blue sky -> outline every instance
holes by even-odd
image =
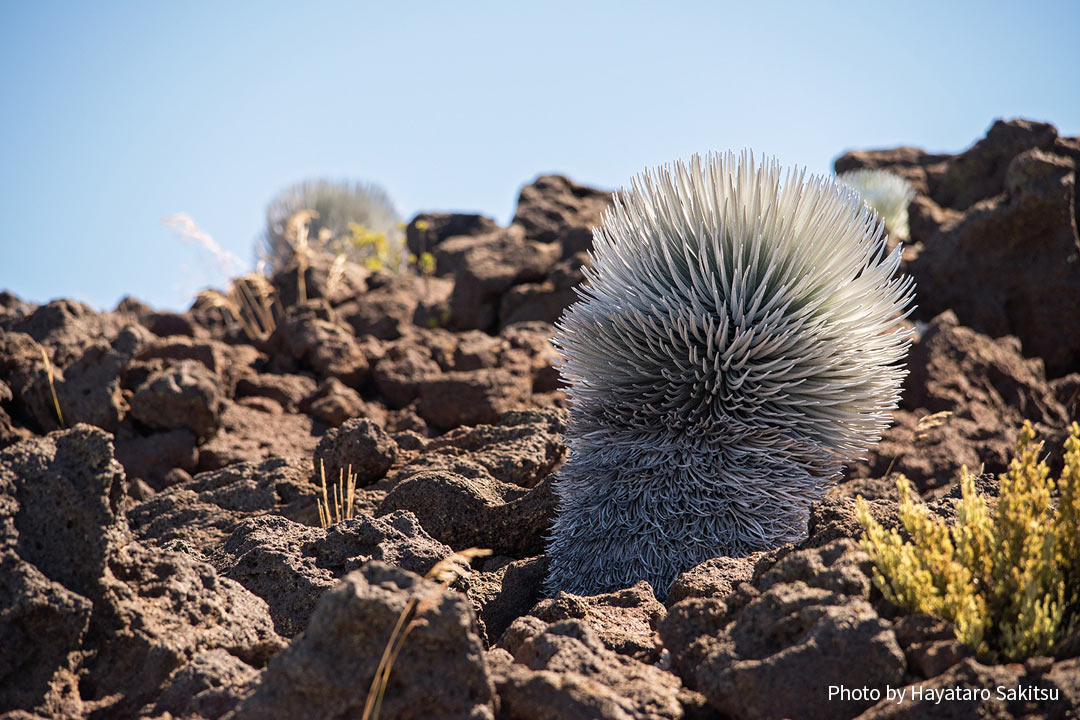
[[[830,172],[832,160],[845,149],[914,145],[933,151],[959,152],[983,134],[994,118],[1019,116],[1053,122],[1064,135],[1080,135],[1080,3],[1076,2],[627,2],[70,2],[0,0],[0,286],[36,303],[63,296],[108,309],[128,293],[159,308],[185,309],[198,289],[226,282],[210,257],[161,223],[170,213],[187,212],[226,249],[251,261],[266,203],[284,186],[313,176],[381,183],[406,219],[419,210],[475,210],[508,222],[520,186],[540,173],[556,171],[588,184],[615,188],[646,167],[707,150],[749,147],[817,172]]]

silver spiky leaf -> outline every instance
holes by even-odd
[[[858,169],[846,172],[838,176],[838,181],[856,190],[865,202],[878,213],[883,220],[890,235],[898,241],[905,242],[910,238],[908,206],[917,193],[907,180],[892,172],[882,169]]]
[[[618,589],[645,578],[663,595],[678,573],[712,557],[766,549],[804,536],[810,503],[821,498],[844,464],[879,439],[897,402],[910,335],[898,322],[913,299],[913,280],[897,276],[901,250],[887,253],[882,223],[854,191],[827,178],[782,171],[773,159],[756,166],[753,156],[727,153],[666,167],[636,177],[595,231],[592,263],[578,300],[564,315],[555,334],[572,407],[567,435],[570,454],[556,481],[559,508],[550,539],[547,590],[588,594]]]

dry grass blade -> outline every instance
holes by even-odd
[[[325,529],[332,525],[354,517],[355,490],[357,475],[353,473],[350,466],[345,470],[339,471],[339,478],[332,490],[328,492],[324,463],[320,460],[321,493],[322,497],[317,500],[321,527]]]
[[[383,652],[371,684],[362,716],[362,720],[377,720],[393,664],[403,647],[406,639],[413,629],[421,624],[418,617],[424,609],[419,607],[421,597],[415,593],[409,600],[398,618]],[[467,574],[471,559],[492,555],[491,549],[468,548],[447,557],[440,561],[425,574],[425,579],[433,580],[443,587],[447,587],[457,578]]]
[[[215,241],[211,235],[201,228],[193,218],[185,213],[176,213],[163,218],[163,223],[175,231],[186,240],[200,246],[213,257],[220,270],[227,278],[245,271],[245,263],[233,253],[224,249]]]
[[[326,293],[328,296],[332,294],[343,277],[346,259],[345,253],[336,256],[330,268],[326,285]]]
[[[46,368],[47,376],[55,411],[61,428],[65,428],[65,424],[55,388],[53,368],[50,361],[45,348],[39,345],[39,349]]]
[[[318,217],[318,213],[309,209],[304,209],[296,212],[287,220],[284,237],[292,249],[297,263],[297,295],[299,303],[305,303],[307,299],[306,294],[306,270],[308,266],[311,248],[308,241],[310,221]]]
[[[229,296],[216,290],[204,290],[198,294],[195,305],[218,308],[221,313],[223,320],[228,324],[238,322],[246,336],[253,341],[259,339],[259,331],[254,325],[250,324],[241,309],[235,298],[236,291],[231,288]]]
[[[953,414],[952,411],[941,411],[920,418],[915,429],[915,441],[918,442],[927,439],[930,435],[932,431],[944,425],[950,416]],[[893,468],[899,457],[903,456],[907,452],[902,452],[892,457],[887,468],[882,476],[884,478],[888,478],[891,474]]]
[[[277,327],[277,320],[283,313],[277,301],[275,289],[264,276],[253,273],[237,278],[232,281],[228,294],[213,290],[204,290],[198,294],[195,305],[199,306],[219,308],[226,323],[237,322],[248,339],[253,342],[263,340],[270,336]]]
[[[919,421],[915,430],[916,440],[922,440],[927,438],[931,431],[944,425],[947,420],[953,413],[950,411],[941,411],[923,417]]]
[[[253,340],[262,340],[271,335],[278,324],[274,310],[276,303],[276,294],[274,288],[264,276],[252,273],[233,280],[230,292],[233,307],[246,333]]]

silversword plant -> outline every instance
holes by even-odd
[[[876,211],[883,220],[890,235],[897,241],[906,242],[910,237],[908,206],[917,193],[908,181],[892,172],[882,169],[858,169],[846,172],[838,176],[838,181],[855,189],[867,204]]]
[[[550,540],[548,590],[590,594],[622,588],[644,578],[663,596],[679,572],[718,555],[740,555],[795,540],[805,533],[809,505],[820,497],[845,463],[879,438],[897,401],[909,335],[898,323],[913,298],[913,280],[897,276],[900,253],[886,251],[882,222],[854,191],[832,179],[782,171],[777,162],[728,153],[668,166],[636,177],[595,231],[593,257],[580,298],[563,316],[555,337],[572,406],[567,435],[570,454],[555,483],[560,504]]]

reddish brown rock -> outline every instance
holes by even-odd
[[[331,306],[335,307],[366,291],[371,271],[359,263],[344,263],[335,265],[334,258],[328,254],[314,253],[307,258],[304,269],[303,284],[305,301],[316,300],[324,300]],[[292,264],[274,274],[271,280],[278,301],[282,307],[290,308],[299,304],[300,279],[297,264]]]
[[[51,580],[12,551],[7,550],[0,553],[0,709],[43,707],[60,715],[74,715],[78,712],[77,691],[79,654],[92,612],[92,603],[86,598]]]
[[[592,229],[600,224],[604,212],[612,203],[612,193],[576,184],[564,176],[548,175],[539,177],[521,190],[513,223],[522,227],[529,239],[547,243],[561,242],[566,256],[591,248]]]
[[[896,424],[884,433],[882,441],[870,451],[868,461],[849,467],[849,476],[860,478],[882,477],[887,471],[904,473],[922,490],[948,486],[958,481],[963,464],[973,471],[983,466],[986,473],[995,474],[1004,471],[1015,449],[1016,435],[1024,420],[1031,420],[1050,446],[1060,445],[1069,417],[1047,380],[1042,361],[1023,357],[1017,338],[991,338],[958,324],[955,314],[946,311],[926,326],[908,356],[909,375],[905,380],[900,410],[894,414]],[[948,413],[934,421],[926,417],[932,413]]]
[[[357,485],[368,485],[383,477],[393,464],[399,452],[396,443],[381,426],[369,419],[356,418],[346,422],[339,428],[330,428],[321,438],[314,452],[314,465],[318,474],[324,473],[329,482],[350,473],[355,476]]]
[[[683,689],[678,677],[656,667],[616,653],[606,647],[589,627],[580,620],[567,620],[549,625],[533,618],[538,626],[520,635],[522,639],[511,648],[512,658],[502,648],[489,652],[493,676],[500,700],[500,712],[511,719],[581,717],[626,720],[633,718],[678,719],[685,717],[684,700],[693,702],[692,696]]]
[[[160,337],[180,336],[196,338],[208,337],[207,331],[196,323],[190,314],[165,311],[150,311],[139,315],[139,321],[154,334]]]
[[[316,382],[311,378],[303,375],[256,373],[242,376],[236,384],[235,395],[237,399],[248,397],[263,397],[275,400],[286,412],[295,412],[303,401],[316,391]]]
[[[98,342],[88,346],[79,358],[61,373],[56,370],[54,380],[57,397],[65,422],[68,426],[83,422],[100,427],[110,432],[116,432],[128,409],[128,405],[122,393],[120,378],[123,368],[130,359],[130,355],[116,351],[108,343]],[[45,418],[38,418],[48,430],[60,428],[58,424],[44,424]],[[50,420],[55,418],[55,411],[48,416]],[[140,342],[133,337],[133,344]]]
[[[536,555],[543,551],[545,538],[554,514],[556,500],[549,481],[544,481],[530,490],[496,480],[476,465],[469,468],[460,468],[470,476],[447,470],[419,472],[396,484],[379,506],[378,514],[383,515],[399,510],[408,510],[415,514],[426,531],[455,550],[477,547],[489,549],[497,554],[520,558]]]
[[[315,420],[329,426],[336,427],[352,418],[361,417],[368,417],[378,424],[385,425],[387,416],[385,410],[377,404],[365,402],[358,392],[347,386],[336,378],[332,377],[323,381],[314,392],[303,400],[300,405],[300,410],[306,413]]]
[[[1027,673],[1021,664],[985,666],[973,659],[966,659],[932,680],[923,680],[901,687],[908,700],[901,703],[883,700],[859,716],[860,720],[913,720],[925,718],[1012,718],[1069,717],[1077,706],[1076,681],[1066,673],[1076,673],[1080,665],[1039,676]],[[985,699],[982,693],[956,693],[956,689],[990,690]],[[1025,697],[1017,696],[1017,688],[1025,688]],[[945,690],[954,690],[949,699],[944,699]],[[1050,700],[1048,694],[1056,690],[1057,700]],[[920,691],[917,699],[912,700],[914,688]],[[1045,693],[1042,700],[1035,697],[1036,692]]]
[[[655,597],[652,589],[647,582],[641,581],[630,588],[587,598],[560,592],[556,597],[543,600],[530,610],[529,614],[547,623],[554,623],[566,620],[579,620],[592,629],[599,641],[608,649],[647,663],[656,663],[660,657],[661,644],[656,628],[666,614],[666,609]]]
[[[498,564],[493,568],[485,565],[484,572],[473,572],[468,578],[466,591],[476,610],[479,625],[484,634],[488,646],[494,645],[514,620],[525,615],[542,597],[542,585],[547,573],[547,563],[544,555],[514,561],[507,558],[492,558],[489,564]]]
[[[428,377],[419,383],[419,414],[429,423],[444,430],[466,425],[495,424],[501,413],[527,405],[531,393],[532,379],[501,369],[482,369],[468,372],[450,372]]]
[[[242,370],[244,363],[237,363],[236,351],[223,343],[210,340],[197,340],[185,337],[170,337],[149,342],[134,355],[134,360],[145,361],[157,359],[166,360],[165,366],[177,361],[190,360],[199,362],[214,375],[228,379],[229,388],[226,394],[231,394],[232,378],[236,372]]]
[[[722,599],[733,592],[740,583],[749,581],[753,573],[753,561],[747,558],[721,557],[708,560],[680,574],[670,588],[665,601],[669,606],[688,598],[713,598]]]
[[[239,523],[216,556],[215,564],[222,574],[235,580],[266,601],[277,631],[287,637],[293,637],[305,629],[321,594],[347,573],[359,568],[369,560],[377,560],[422,574],[430,570],[437,562],[451,554],[451,549],[431,538],[410,513],[398,512],[379,519],[365,516],[349,519],[325,529],[304,526],[273,515],[250,518]]]
[[[559,246],[525,240],[520,228],[511,227],[485,236],[465,236],[452,238],[441,243],[435,252],[438,274],[452,274],[455,279],[455,286],[449,301],[450,314],[448,327],[459,330],[475,329],[490,330],[496,324],[501,294],[516,283],[540,281],[558,259]]]
[[[265,603],[232,581],[219,578],[211,567],[184,553],[148,548],[133,539],[122,512],[127,484],[119,464],[113,458],[109,435],[96,428],[82,424],[73,429],[14,444],[0,454],[0,557],[4,557],[3,591],[19,594],[5,605],[11,619],[19,619],[25,631],[46,620],[52,627],[33,638],[41,646],[11,663],[5,656],[0,675],[6,682],[0,689],[5,708],[80,715],[84,701],[109,717],[133,717],[138,708],[157,697],[170,674],[201,651],[223,648],[250,665],[260,667],[283,645],[271,626]],[[17,633],[6,632],[0,653],[18,652],[23,643]],[[9,671],[16,666],[23,670],[13,677]]]
[[[197,438],[190,430],[180,428],[148,435],[134,435],[116,439],[116,459],[123,465],[127,477],[132,480],[137,479],[144,481],[153,489],[160,490],[170,484],[167,480],[170,473],[176,469],[191,473],[195,471],[198,461]]]
[[[416,286],[420,280],[412,274],[398,274],[383,271],[373,274],[368,283],[368,290],[336,308],[344,321],[350,325],[357,336],[369,335],[386,340],[395,339],[410,331],[419,305],[419,299]]]
[[[498,225],[493,219],[479,214],[453,213],[431,213],[420,213],[412,219],[406,229],[406,242],[410,253],[419,256],[426,252],[432,252],[437,245],[451,237],[489,234],[498,230]]]
[[[997,195],[1005,189],[1009,166],[1015,157],[1033,149],[1051,151],[1057,138],[1057,130],[1051,124],[1020,119],[1009,121],[996,120],[985,135],[969,149],[951,158],[940,182],[933,193],[933,197],[940,205],[961,210],[966,210],[981,200]]]
[[[925,678],[936,677],[968,657],[972,657],[974,653],[956,640],[955,628],[946,621],[926,615],[917,614],[901,616],[894,622],[894,632],[898,643],[903,650],[907,660],[909,671]]]
[[[258,672],[252,667],[220,647],[198,653],[187,663],[169,677],[162,693],[154,705],[145,707],[139,714],[145,717],[162,716],[204,718],[208,720],[216,720],[235,708],[246,695],[249,686],[257,680]]]
[[[199,471],[216,470],[237,462],[256,462],[273,457],[309,461],[319,439],[314,433],[315,428],[310,417],[300,414],[274,414],[228,402],[221,418],[221,427],[217,435],[199,448]]]
[[[923,195],[929,195],[932,188],[936,189],[945,173],[948,161],[954,156],[946,154],[932,154],[913,147],[901,147],[892,149],[867,151],[855,150],[844,153],[834,162],[835,172],[839,174],[863,168],[872,169],[886,169],[908,180],[916,191]]]
[[[928,313],[952,308],[962,323],[992,336],[1015,335],[1023,342],[1025,354],[1043,358],[1051,375],[1061,375],[1080,368],[1080,339],[1059,332],[1061,327],[1080,324],[1080,240],[1077,235],[1075,202],[1075,161],[1035,150],[1016,156],[1009,165],[1005,194],[972,207],[958,224],[934,237],[910,267],[920,286],[920,303]]]
[[[283,372],[293,372],[305,369],[321,378],[330,376],[338,378],[348,385],[358,387],[367,377],[369,369],[367,358],[356,342],[352,330],[338,324],[336,313],[323,301],[311,301],[306,304],[291,307],[287,310],[286,315],[266,343],[266,348],[272,357],[271,369]]]
[[[9,330],[26,334],[48,349],[53,366],[63,369],[76,360],[88,346],[100,341],[110,342],[127,323],[125,316],[108,313],[97,313],[88,306],[73,300],[61,299],[37,307],[29,314],[12,323]]]
[[[869,579],[865,574],[868,558],[849,541],[840,541],[818,549],[791,552],[754,580],[764,591],[745,584],[725,601],[693,598],[674,605],[660,626],[661,637],[672,653],[674,666],[690,686],[701,692],[712,706],[731,718],[820,718],[853,717],[874,703],[867,698],[829,698],[828,686],[875,687],[896,686],[904,676],[906,661],[890,626],[864,598],[869,594]],[[804,678],[793,684],[791,678]]]
[[[252,692],[235,713],[235,720],[290,717],[360,717],[380,657],[400,616],[413,596],[421,597],[421,622],[412,630],[397,657],[384,694],[380,718],[452,718],[488,720],[494,717],[494,694],[472,610],[464,596],[400,569],[373,560],[349,575],[321,597],[305,633],[271,663]]]
[[[561,261],[554,266],[547,279],[540,283],[530,283],[517,285],[504,294],[500,306],[500,327],[522,322],[535,322],[556,323],[566,308],[578,299],[576,287],[584,281],[582,267],[588,263],[588,255],[584,252],[579,252]]]
[[[484,468],[491,476],[501,481],[530,488],[548,475],[564,457],[565,447],[562,436],[565,430],[566,412],[559,410],[523,410],[504,413],[499,418],[497,425],[483,425],[452,430],[426,444],[424,455],[409,463],[402,470],[403,476],[428,468],[433,469],[449,467],[441,461],[448,458],[465,457]]]
[[[212,558],[239,522],[247,518],[273,514],[309,526],[319,523],[316,501],[318,490],[310,481],[310,460],[289,462],[275,457],[256,463],[237,463],[216,471],[204,472],[173,485],[129,509],[126,516],[137,539],[153,545],[175,547],[195,556]]]
[[[962,324],[994,337],[1013,335],[1022,340],[1025,356],[1043,358],[1050,376],[1061,376],[1080,368],[1080,341],[1075,334],[1062,336],[1058,328],[1080,323],[1080,241],[1078,237],[1076,168],[1080,147],[1073,139],[1059,137],[1051,125],[1023,120],[995,123],[986,136],[968,150],[956,156],[926,156],[914,151],[881,151],[849,154],[837,161],[837,172],[855,167],[883,167],[909,177],[922,194],[911,206],[912,234],[918,245],[906,266],[917,282],[920,317],[927,319],[951,308]]]
[[[149,427],[164,430],[184,428],[203,439],[213,436],[219,428],[225,403],[220,391],[217,378],[201,363],[191,360],[181,360],[165,370],[151,375],[137,390],[131,400],[131,415]]]
[[[400,408],[410,404],[419,394],[420,384],[430,376],[438,375],[441,371],[439,364],[434,361],[427,350],[409,345],[402,344],[390,347],[385,357],[376,364],[372,373],[374,384],[382,396],[391,407]]]
[[[551,341],[555,331],[553,324],[541,322],[524,322],[509,325],[500,330],[500,335],[508,340],[512,348],[523,350],[529,358],[534,393],[548,393],[564,387],[556,367],[558,360],[558,354]]]

